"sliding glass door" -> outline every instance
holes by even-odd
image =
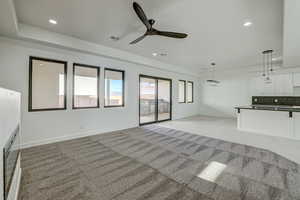
[[[171,108],[172,110],[171,101],[171,97],[172,81],[169,79],[154,77],[150,76],[140,75],[140,90],[139,111],[140,125],[147,124],[169,120],[171,120]]]
[[[171,82],[170,80],[166,80],[158,79],[157,82],[157,93],[158,99],[157,103],[158,111],[158,121],[167,120],[171,118]]]
[[[156,120],[156,80],[152,78],[140,77],[140,124],[155,122]]]

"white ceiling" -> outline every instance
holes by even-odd
[[[274,49],[278,56],[282,54],[283,32],[283,0],[157,0],[138,0],[144,9],[148,17],[156,20],[154,27],[162,30],[184,32],[190,34],[187,39],[180,40],[155,36],[149,37],[136,45],[128,45],[146,30],[137,17],[132,8],[132,0],[24,0],[15,0],[16,11],[19,22],[35,26],[100,44],[128,51],[133,53],[152,58],[171,64],[183,66],[194,71],[200,71],[207,67],[213,60],[219,68],[232,68],[239,67],[244,68],[261,63],[261,51],[267,49]],[[167,57],[153,57],[152,52],[167,53]],[[253,21],[253,26],[247,28],[242,25],[247,20]],[[52,25],[48,23],[49,18],[57,19],[58,25]],[[109,39],[112,35],[122,38],[116,42]]]

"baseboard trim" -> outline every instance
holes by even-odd
[[[130,126],[132,127],[127,127],[111,130],[96,130],[79,133],[78,132],[73,134],[66,135],[59,137],[51,138],[43,140],[38,140],[33,142],[25,143],[21,144],[19,148],[24,149],[32,147],[37,146],[48,144],[65,141],[79,138],[91,136],[95,135],[102,134],[110,132],[123,130],[125,129],[134,128],[138,126]]]

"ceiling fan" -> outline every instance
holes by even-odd
[[[155,35],[168,37],[182,39],[182,38],[186,38],[188,35],[184,33],[171,32],[161,31],[158,30],[153,28],[155,21],[154,19],[148,19],[145,13],[142,8],[138,3],[134,2],[133,5],[133,7],[135,11],[139,18],[146,27],[147,29],[144,35],[143,35],[130,43],[131,44],[135,44],[139,42],[145,38],[147,36]]]

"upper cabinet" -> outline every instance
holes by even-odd
[[[292,74],[282,74],[278,75],[274,75],[271,77],[272,81],[271,83],[265,83],[264,78],[262,77],[257,77],[252,79],[251,82],[251,92],[253,96],[293,96],[293,79]]]
[[[282,74],[280,75],[275,75],[274,78],[274,82],[275,92],[276,96],[293,96],[293,79],[292,74]]]
[[[293,76],[293,85],[296,86],[300,86],[300,73],[294,73]]]

